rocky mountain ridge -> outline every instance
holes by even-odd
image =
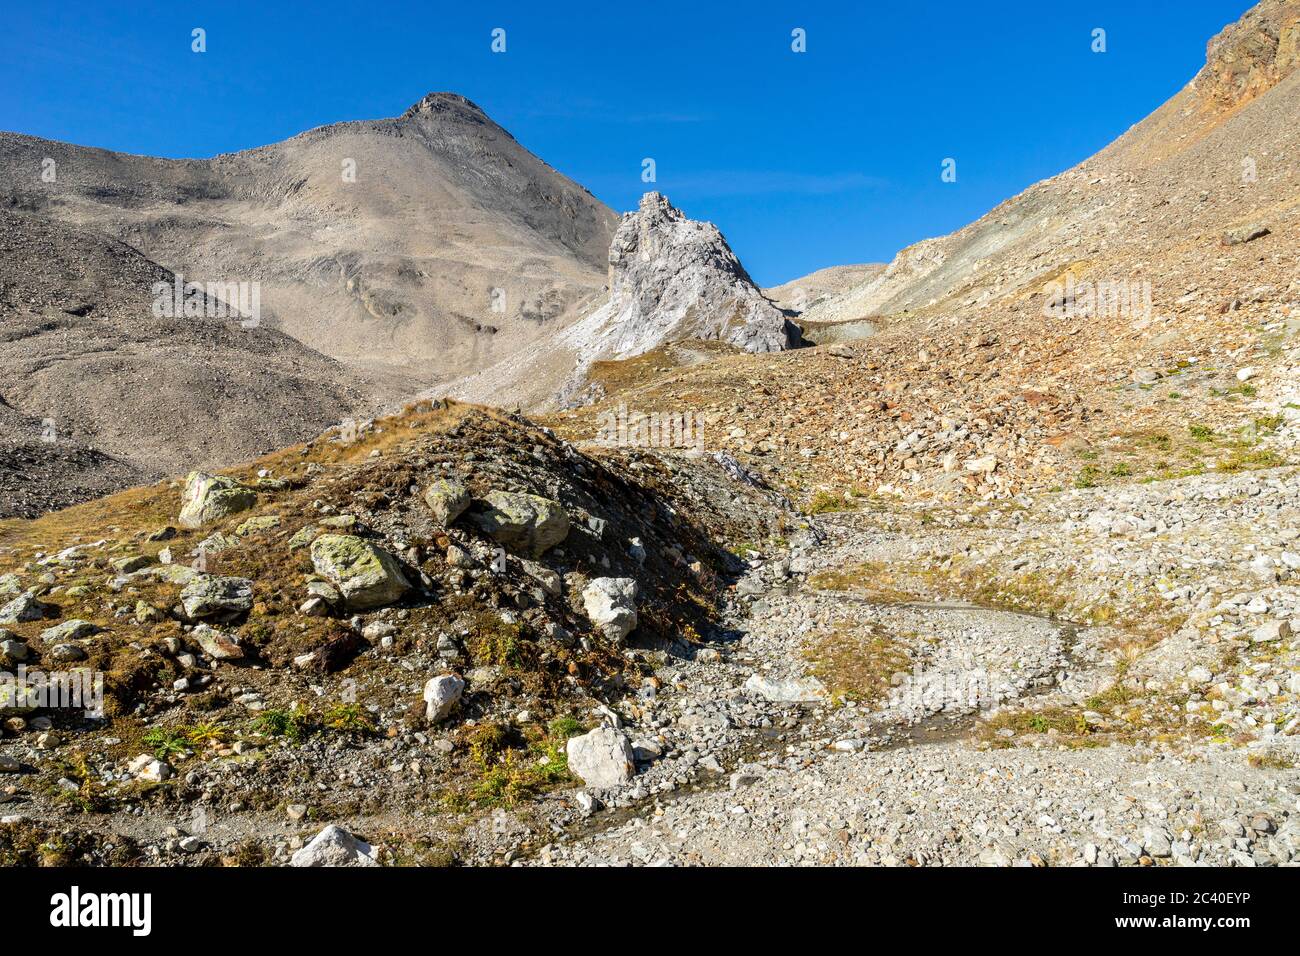
[[[624,215],[608,249],[608,299],[550,339],[515,355],[496,366],[435,392],[468,400],[513,402],[529,407],[565,406],[587,400],[587,373],[594,362],[634,358],[667,344],[695,341],[718,342],[747,353],[779,352],[800,344],[800,329],[757,288],[715,225],[689,219],[658,192],[644,193],[637,210]]]

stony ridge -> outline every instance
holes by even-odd
[[[608,300],[552,338],[505,360],[497,366],[435,391],[468,400],[509,401],[531,407],[564,406],[589,400],[587,372],[596,361],[628,359],[671,343],[714,340],[749,353],[779,352],[799,345],[800,330],[757,288],[715,225],[689,219],[657,191],[643,195],[637,211],[624,214],[608,250]]]

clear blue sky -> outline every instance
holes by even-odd
[[[642,190],[641,159],[656,159],[659,188],[691,216],[716,221],[760,284],[775,284],[827,265],[888,260],[903,245],[958,228],[1027,186],[1087,158],[1178,91],[1203,64],[1205,41],[1251,6],[1250,0],[1017,0],[825,3],[602,2],[451,3],[318,0],[314,2],[133,2],[9,0],[0,27],[0,128],[134,153],[194,158],[262,145],[329,122],[397,115],[429,90],[452,90],[473,99],[531,150],[621,212],[634,206]],[[207,30],[207,53],[191,53],[192,28]],[[791,52],[791,29],[806,29],[807,53]],[[941,162],[957,160],[957,183],[941,183]],[[1107,30],[1107,53],[1091,52],[1092,30]],[[506,53],[492,54],[490,32],[506,29]]]

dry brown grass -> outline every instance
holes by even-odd
[[[900,672],[907,672],[912,663],[906,649],[889,635],[874,628],[849,628],[841,626],[813,638],[804,648],[803,655],[810,665],[811,672],[826,685],[834,700],[846,699],[871,704],[883,699],[888,693],[893,675]]]
[[[11,519],[0,521],[0,547],[22,551],[53,551],[78,543],[110,538],[127,538],[174,523],[180,508],[182,486],[178,477],[129,490],[29,520]],[[288,477],[303,473],[309,463],[323,466],[360,463],[377,450],[383,454],[407,442],[444,432],[475,411],[500,420],[500,412],[467,404],[419,402],[405,408],[401,413],[380,419],[352,442],[321,440],[282,448],[252,461],[219,471],[250,483],[260,469],[267,469],[277,476]],[[205,534],[239,524],[251,515],[267,513],[264,506],[284,497],[285,492],[259,490],[259,507],[229,522],[203,529]],[[0,553],[0,571],[9,570],[17,561],[13,554]]]

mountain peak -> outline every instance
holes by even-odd
[[[406,119],[421,116],[452,116],[471,119],[476,122],[483,122],[488,120],[486,113],[476,104],[464,96],[453,92],[435,91],[427,94],[405,111],[401,118]]]

